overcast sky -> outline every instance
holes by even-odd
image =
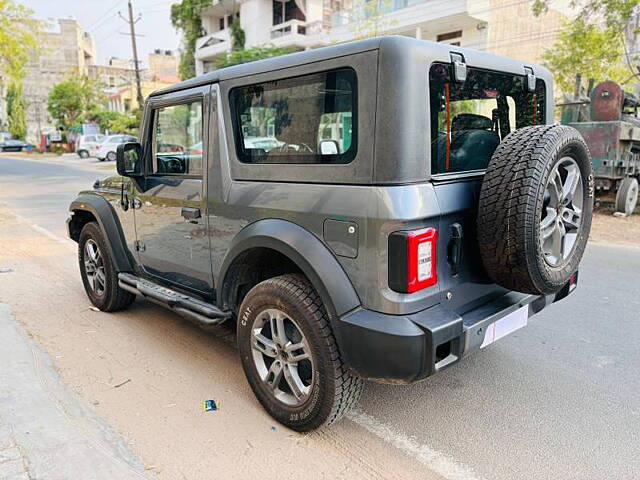
[[[109,57],[132,58],[132,52],[128,26],[118,15],[118,11],[127,16],[127,0],[17,0],[33,10],[38,19],[59,18],[73,18],[79,21],[83,28],[91,34],[95,40],[99,63],[104,63]],[[139,58],[146,65],[147,54],[158,48],[165,50],[176,50],[179,46],[180,36],[170,24],[170,5],[180,0],[133,0],[134,15],[141,14],[141,19],[136,25],[136,33],[144,36],[137,37]],[[127,32],[126,36],[117,32]]]

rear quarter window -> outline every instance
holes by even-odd
[[[542,80],[538,78],[535,91],[531,92],[526,89],[526,76],[516,75],[471,68],[467,68],[467,80],[461,83],[453,81],[450,64],[433,64],[430,70],[429,77],[430,90],[431,160],[432,174],[465,172],[485,169],[499,143],[511,132],[518,128],[545,123],[545,86]]]
[[[276,164],[343,164],[351,162],[355,156],[357,143],[357,91],[356,72],[347,68],[233,88],[230,93],[230,100],[237,156],[241,162],[257,164],[271,163]]]

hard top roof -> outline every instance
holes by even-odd
[[[433,61],[449,61],[449,56],[451,52],[463,53],[466,62],[471,66],[520,74],[524,74],[523,66],[534,67],[535,74],[546,79],[551,79],[550,72],[543,67],[480,51],[439,43],[402,36],[384,36],[313,49],[219,69],[209,73],[183,81],[153,92],[150,96],[155,96],[230,79],[254,75],[302,65],[377,49],[385,52],[392,56],[409,55],[419,52]]]

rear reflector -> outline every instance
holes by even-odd
[[[436,260],[437,242],[437,230],[433,228],[426,228],[422,230],[395,232],[389,236],[389,287],[395,291],[402,293],[412,293],[424,289],[437,283],[437,264]]]

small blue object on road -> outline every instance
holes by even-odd
[[[218,405],[215,400],[205,400],[203,403],[203,409],[205,412],[208,411],[214,411],[218,410]]]

